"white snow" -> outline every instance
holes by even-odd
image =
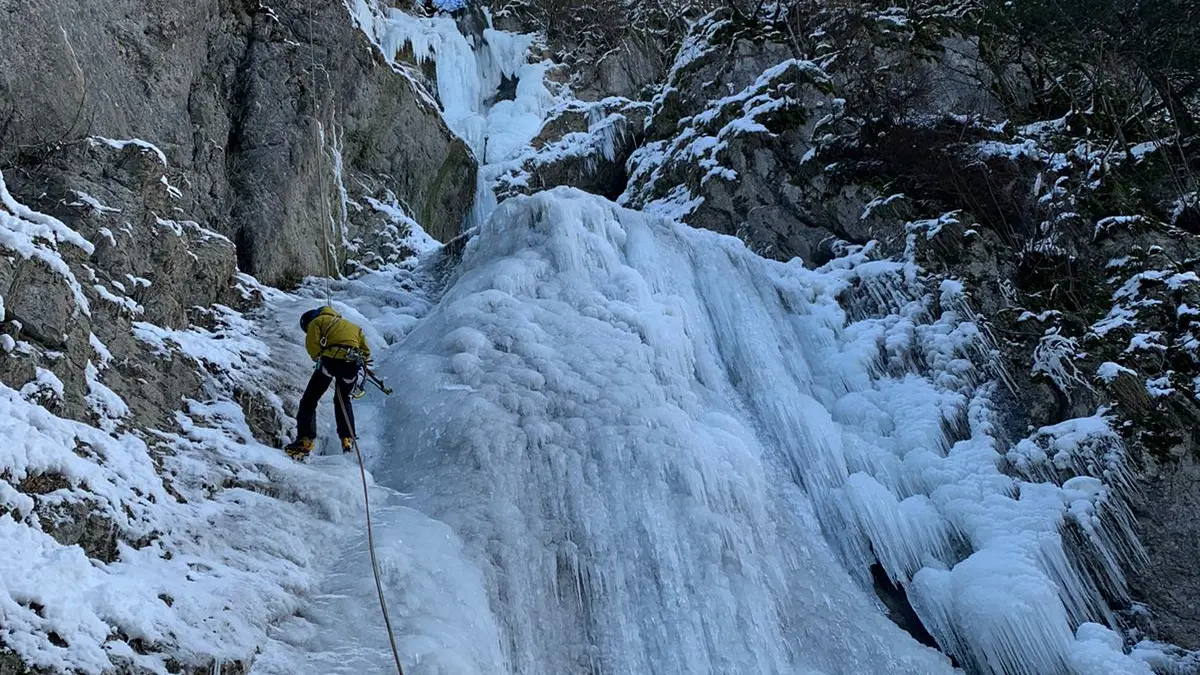
[[[88,194],[77,190],[72,190],[78,201],[69,203],[68,205],[85,207],[99,214],[112,213],[121,213],[120,209],[109,207],[101,203],[100,201]]]
[[[886,196],[882,196],[874,198],[867,204],[859,217],[859,220],[867,220],[871,215],[874,209],[886,206],[895,201],[908,198],[904,193],[894,193]],[[815,152],[811,148],[809,152]]]
[[[128,296],[115,294],[101,284],[93,284],[93,288],[100,298],[121,307],[131,315],[139,315],[144,313],[144,308],[138,303]],[[116,286],[120,286],[119,282],[111,282]],[[123,293],[125,289],[121,289]]]
[[[813,62],[787,59],[763,71],[754,82],[738,92],[710,102],[704,111],[683,121],[683,130],[672,138],[645,144],[634,151],[625,165],[630,178],[627,187],[617,201],[621,204],[645,209],[660,201],[677,205],[688,202],[691,198],[662,200],[662,193],[678,193],[683,184],[662,184],[668,180],[678,180],[678,174],[688,171],[696,172],[701,185],[713,179],[736,181],[738,173],[723,163],[726,151],[733,140],[745,134],[770,134],[759,118],[798,107],[800,100],[794,95],[803,83],[824,81],[827,77]]]
[[[184,233],[183,226],[178,221],[160,218],[161,217],[155,217],[156,224],[169,230],[177,237],[182,237]]]
[[[1060,392],[1069,397],[1076,386],[1090,387],[1074,363],[1079,349],[1075,340],[1060,334],[1057,329],[1051,329],[1044,334],[1034,351],[1032,369],[1033,374],[1042,374],[1049,378]]]
[[[1121,305],[1114,305],[1104,319],[1100,320],[1091,327],[1090,331],[1100,338],[1105,336],[1110,332],[1119,328],[1128,327],[1132,328],[1136,326],[1136,313],[1132,310]]]
[[[229,491],[216,501],[204,497],[211,485],[230,477],[248,486],[272,473],[286,484],[291,474],[304,473],[265,449],[226,445],[227,457],[211,454],[181,437],[165,437],[179,451],[164,458],[175,492],[168,492],[144,441],[128,434],[112,436],[100,430],[53,416],[0,384],[0,434],[11,441],[0,446],[0,465],[6,468],[6,480],[0,480],[0,501],[7,509],[0,517],[0,539],[6,543],[0,562],[0,621],[5,627],[5,643],[29,664],[60,672],[98,673],[110,667],[110,656],[128,656],[154,673],[166,673],[162,655],[137,655],[129,641],[172,646],[183,663],[200,666],[202,655],[245,659],[260,641],[267,619],[288,611],[293,593],[308,583],[304,559],[312,554],[308,542],[324,535],[319,522],[302,507],[285,504],[245,489]],[[120,537],[119,560],[106,564],[88,558],[79,546],[63,546],[41,531],[39,523],[49,505],[73,503],[87,499],[89,512],[112,521]],[[12,490],[10,482],[46,474],[59,475],[67,486],[34,499]],[[325,496],[313,493],[312,504],[320,504]]]
[[[1076,642],[1073,646],[1070,662],[1074,672],[1092,675],[1151,675],[1155,672],[1146,661],[1141,658],[1128,659],[1119,665],[1113,663],[1113,656],[1123,651],[1123,640],[1119,634],[1104,625],[1088,622],[1080,625],[1076,631]]]
[[[1098,237],[1102,234],[1115,227],[1127,227],[1139,224],[1145,222],[1145,217],[1140,215],[1121,215],[1105,217],[1097,221],[1094,231],[1094,236]]]
[[[1043,159],[1043,151],[1035,140],[1025,139],[1016,143],[1006,143],[998,141],[980,141],[972,146],[977,157],[981,159],[987,159],[1001,157],[1013,160],[1026,159]]]
[[[1169,395],[1175,393],[1175,389],[1171,385],[1169,372],[1156,378],[1150,378],[1146,380],[1145,385],[1148,394],[1152,397],[1157,398]]]
[[[64,386],[60,378],[51,371],[40,366],[35,368],[35,379],[23,385],[19,393],[28,400],[34,400],[41,403],[50,401],[61,402],[64,395]]]
[[[665,196],[646,203],[643,207],[644,212],[664,217],[673,220],[680,221],[693,212],[703,203],[705,198],[694,196],[685,185],[677,185]]]
[[[1128,151],[1129,155],[1138,161],[1142,160],[1145,156],[1171,144],[1173,139],[1167,138],[1139,143],[1131,146]]]
[[[1193,272],[1176,273],[1167,278],[1165,282],[1168,288],[1174,291],[1180,290],[1188,284],[1200,282],[1200,276]]]
[[[958,224],[962,221],[959,220],[960,211],[952,211],[943,214],[936,218],[930,219],[923,219],[906,223],[906,230],[910,232],[919,232],[923,233],[926,240],[931,240],[941,232],[942,228],[948,225]]]
[[[387,220],[383,228],[391,238],[393,245],[397,247],[397,253],[402,246],[418,254],[430,253],[442,245],[426,232],[406,211],[392,192],[388,190],[383,201],[367,196],[365,200],[370,208],[383,215]],[[368,257],[372,254],[368,252],[364,257]]]
[[[616,97],[610,97],[596,102],[569,101],[548,112],[548,122],[561,115],[584,115],[588,121],[586,130],[566,133],[557,139],[551,138],[524,161],[520,169],[511,169],[499,177],[502,187],[528,188],[531,169],[572,159],[581,163],[587,171],[593,171],[602,160],[613,161],[617,159],[617,144],[634,132],[628,114],[640,108],[649,113],[649,104]]]
[[[87,139],[91,144],[96,145],[102,144],[115,149],[121,150],[128,146],[133,146],[138,148],[143,151],[153,153],[163,166],[167,166],[168,162],[165,153],[155,145],[147,141],[140,139],[114,139],[98,136],[92,136]]]
[[[170,231],[177,237],[184,237],[188,234],[196,236],[200,241],[211,240],[216,240],[231,243],[228,238],[210,229],[206,228],[195,221],[187,220],[178,221],[156,217],[156,224]]]
[[[1107,383],[1113,382],[1121,373],[1125,373],[1136,376],[1136,371],[1112,362],[1103,362],[1097,369],[1096,375],[1102,380]]]
[[[89,361],[85,369],[85,377],[88,387],[88,393],[84,399],[96,416],[99,427],[110,433],[116,431],[118,421],[130,414],[130,409],[124,401],[101,381],[99,370]]]
[[[1200,191],[1192,191],[1181,196],[1176,200],[1173,206],[1171,216],[1171,223],[1175,224],[1182,215],[1189,209],[1195,209],[1200,208]]]
[[[1040,323],[1044,323],[1049,320],[1061,317],[1062,313],[1058,310],[1045,310],[1036,314],[1033,313],[1026,310],[1022,312],[1016,321],[1021,322],[1031,320],[1035,320]]]
[[[212,331],[197,327],[184,330],[169,329],[145,322],[134,322],[134,335],[153,345],[161,352],[177,349],[208,368],[217,377],[228,377],[227,373],[237,373],[244,377],[250,377],[262,369],[270,354],[263,342],[255,337],[246,319],[226,307],[215,305],[217,319],[222,323]]]
[[[126,274],[126,277],[132,286],[137,287],[139,286],[147,288],[153,285],[151,281],[143,277],[138,277],[131,274]]]
[[[1129,344],[1125,350],[1126,353],[1141,351],[1166,352],[1166,346],[1163,340],[1163,334],[1159,331],[1151,331],[1135,334],[1130,340]]]
[[[674,83],[679,73],[696,60],[718,48],[712,42],[713,35],[732,23],[728,20],[713,20],[717,13],[715,11],[697,20],[677,52],[667,77],[667,83]]]
[[[165,175],[160,177],[160,182],[164,187],[169,197],[177,200],[182,199],[182,192],[171,184]]]

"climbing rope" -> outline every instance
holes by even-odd
[[[373,534],[373,527],[370,508],[368,483],[366,477],[364,460],[355,434],[353,438],[353,446],[359,467],[365,508],[368,545],[379,602],[396,668],[398,675],[403,675],[403,668],[394,636],[381,579],[381,573],[377,557]],[[334,381],[334,397],[344,419],[348,419],[346,404],[338,381]]]
[[[374,540],[368,488],[364,460],[355,436],[353,446],[360,470],[365,510],[368,545],[377,593],[397,673],[403,675],[403,669],[390,618],[384,593]],[[325,282],[325,306],[332,306],[331,278],[337,273],[329,232],[333,225],[326,187],[324,171],[318,166],[322,226],[324,244],[323,255],[326,269]],[[321,106],[317,87],[316,38],[313,0],[308,1],[310,56],[311,94],[313,98],[314,116],[317,126],[317,139],[322,152],[326,148],[324,128],[321,118]],[[334,398],[344,417],[348,419],[346,404],[336,380],[334,384]]]

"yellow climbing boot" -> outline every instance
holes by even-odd
[[[342,448],[344,453],[354,452],[355,439],[351,437],[342,437],[341,442]]]
[[[290,457],[296,460],[302,460],[306,458],[311,454],[313,447],[313,439],[303,438],[298,438],[297,440],[285,446],[284,451]]]

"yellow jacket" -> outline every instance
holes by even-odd
[[[361,352],[363,360],[370,359],[370,350],[360,327],[344,318],[329,306],[322,308],[320,314],[310,322],[306,334],[306,351],[314,360],[324,356],[347,359],[350,350],[355,349]]]

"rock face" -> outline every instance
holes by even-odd
[[[8,17],[0,48],[0,169],[19,167],[35,178],[67,182],[47,169],[46,159],[91,137],[143,139],[159,147],[185,194],[172,208],[237,242],[240,268],[271,284],[290,283],[305,275],[329,272],[336,263],[322,249],[327,237],[336,249],[356,234],[340,191],[376,193],[391,190],[434,236],[447,240],[457,234],[474,194],[475,164],[464,144],[446,128],[439,114],[416,94],[408,80],[386,66],[351,22],[342,3],[250,2],[220,0],[93,3],[39,0],[0,3],[0,14]]]
[[[1195,517],[1200,511],[1200,492],[1195,488],[1200,482],[1200,467],[1194,454],[1187,454],[1175,460],[1158,463],[1143,474],[1146,492],[1140,516],[1143,543],[1151,553],[1150,563],[1133,581],[1135,593],[1152,611],[1150,625],[1141,628],[1188,649],[1200,651],[1200,607],[1196,601],[1200,594],[1200,580],[1195,569],[1195,542],[1200,541],[1200,521]]]
[[[607,51],[598,60],[584,59],[575,65],[575,93],[581,100],[590,101],[601,100],[608,97],[619,97],[637,100],[647,98],[664,78],[670,63],[670,48],[663,36],[647,33],[628,32],[615,47]]]
[[[741,237],[760,254],[785,259],[797,256],[814,261],[822,239],[832,230],[851,240],[863,239],[846,231],[854,222],[828,209],[826,200],[814,198],[819,188],[817,164],[810,163],[820,135],[829,133],[842,117],[841,102],[832,95],[833,85],[826,75],[810,63],[791,59],[783,45],[722,35],[735,29],[727,23],[711,38],[732,40],[734,55],[726,60],[716,49],[674,69],[672,79],[655,101],[655,108],[647,126],[647,145],[633,154],[631,182],[622,199],[633,206],[684,208],[690,224]]]
[[[15,395],[39,405],[57,417],[83,422],[114,437],[130,438],[149,429],[175,429],[186,399],[204,400],[204,364],[162,340],[149,339],[155,333],[188,328],[205,317],[210,305],[248,307],[252,299],[238,285],[235,248],[230,240],[189,220],[163,218],[182,195],[170,185],[179,175],[170,173],[154,151],[131,144],[119,149],[103,143],[68,145],[40,168],[42,179],[13,171],[12,188],[36,191],[38,209],[13,198],[8,181],[0,180],[0,265],[0,377],[7,406]],[[35,527],[61,546],[104,564],[122,560],[122,551],[147,547],[151,536],[123,524],[120,516],[135,513],[100,484],[69,470],[25,466],[20,461],[0,467],[0,513],[12,527]],[[88,443],[59,439],[68,445],[55,449],[97,466],[103,461]],[[30,669],[0,646],[0,673],[15,675],[50,672]],[[17,420],[7,420],[10,429],[41,433]],[[20,452],[24,438],[11,438]]]
[[[64,383],[58,414],[94,422],[94,408],[84,400],[91,390],[85,376],[89,362],[104,370],[106,385],[129,400],[134,420],[147,424],[164,424],[186,395],[196,395],[200,382],[192,366],[178,359],[158,359],[146,343],[134,338],[134,321],[172,328],[185,328],[194,320],[196,309],[219,303],[234,306],[245,304],[236,289],[236,253],[232,241],[190,220],[161,217],[178,209],[169,171],[154,151],[132,145],[117,150],[103,143],[67,146],[41,168],[45,179],[23,180],[19,171],[9,189],[39,193],[38,210],[68,224],[87,246],[61,242],[53,255],[24,257],[5,250],[4,262],[12,267],[11,277],[0,276],[0,293],[5,299],[5,326],[17,342],[28,341],[22,358],[7,358],[0,367],[0,380],[18,386],[29,379],[35,367],[48,369]],[[66,265],[54,264],[55,256]]]

